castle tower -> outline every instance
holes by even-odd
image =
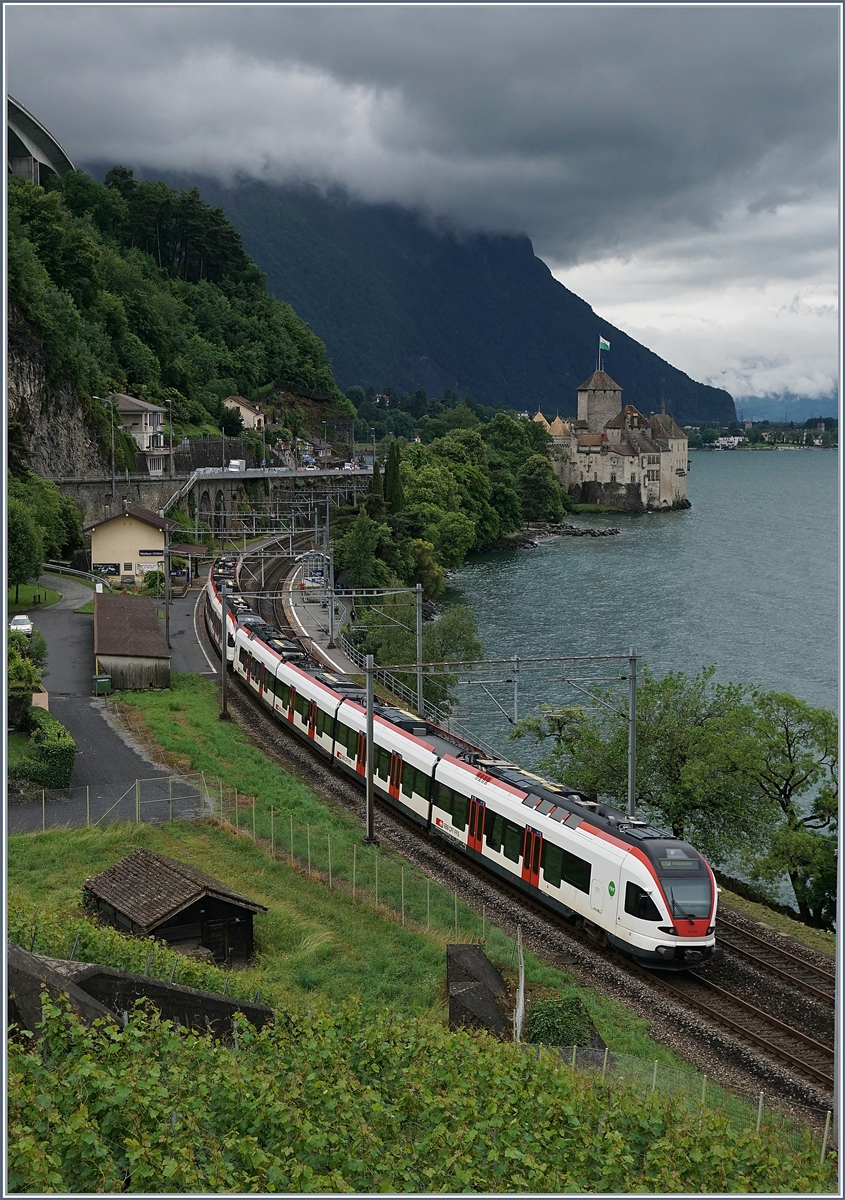
[[[588,431],[592,433],[600,433],[608,422],[622,410],[622,390],[605,371],[597,371],[577,389],[578,407],[578,420],[587,422]]]

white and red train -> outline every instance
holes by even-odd
[[[553,784],[505,760],[493,759],[411,714],[376,702],[374,717],[374,791],[432,835],[445,840],[552,911],[584,927],[597,941],[606,942],[649,966],[679,970],[700,964],[714,953],[717,886],[708,862],[690,845],[563,785]],[[366,772],[366,699],[362,687],[312,661],[295,643],[265,623],[238,591],[238,555],[220,557],[211,568],[205,601],[206,624],[212,641],[220,651],[222,603],[218,589],[225,579],[227,590],[227,661],[258,700],[281,722],[363,786]]]

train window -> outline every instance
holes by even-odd
[[[405,795],[409,796],[413,793],[422,796],[427,796],[427,788],[428,778],[424,772],[412,766],[406,761],[403,766],[402,785],[402,790]]]
[[[560,887],[562,876],[562,854],[560,848],[544,840],[542,850],[542,864],[545,880],[550,886]]]
[[[441,783],[437,783],[434,798],[434,803],[441,809],[451,815],[453,806],[453,799],[454,795],[451,789]]]
[[[310,704],[308,699],[301,695],[297,695],[294,706],[295,711],[303,720],[307,720],[309,715],[309,710]]]
[[[460,830],[464,830],[466,826],[468,811],[468,798],[459,793],[455,792],[452,813],[452,820],[454,825]]]
[[[485,816],[485,835],[488,847],[500,853],[504,834],[504,819],[502,815],[495,812],[488,807]]]
[[[355,758],[357,750],[357,732],[338,722],[336,733],[336,737],[337,743],[345,749],[347,756]]]
[[[247,652],[244,648],[241,648],[239,657],[240,665],[243,669],[246,669],[248,657]]]
[[[382,747],[376,746],[374,754],[374,772],[384,779],[389,779],[390,767],[390,753]]]
[[[505,818],[504,823],[504,829],[503,850],[506,857],[515,862],[519,861],[521,857],[524,828]]]
[[[561,848],[562,862],[562,879],[566,882],[585,893],[589,893],[591,869],[588,862]]]
[[[625,902],[624,906],[625,912],[645,921],[658,921],[662,919],[662,915],[647,892],[635,883],[629,881],[626,885]]]
[[[283,706],[284,707],[289,707],[290,691],[289,685],[277,681],[277,695]]]
[[[332,730],[333,718],[330,714],[318,709],[316,720],[316,732],[317,736],[330,736]]]

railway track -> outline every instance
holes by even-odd
[[[760,970],[773,975],[830,1006],[835,1006],[835,975],[795,953],[788,951],[764,938],[752,933],[720,914],[717,920],[717,933],[719,945],[725,954],[733,955],[751,964]]]
[[[704,1017],[708,1022],[729,1030],[740,1040],[787,1067],[796,1076],[831,1094],[833,1090],[833,1049],[745,999],[727,987],[692,972],[665,977],[664,973],[648,971],[613,951],[605,950],[604,955],[619,967]],[[835,977],[827,971],[747,931],[720,914],[719,933],[725,967],[732,960],[745,963],[828,1006],[833,1005]],[[263,617],[290,636],[296,636],[286,617],[281,599],[271,595],[259,602]],[[265,589],[278,594],[294,560],[288,554],[264,574]],[[437,854],[459,863],[463,870],[475,875],[473,864],[446,845],[435,847],[425,838],[424,858]],[[548,913],[500,879],[494,885],[548,921]],[[584,931],[565,925],[566,932],[574,941],[594,952],[603,952]],[[419,829],[393,810],[386,810],[379,799],[378,807],[389,812],[391,820],[410,830],[419,838]],[[256,707],[250,693],[243,693],[252,707]],[[812,975],[812,984],[803,978],[803,974]],[[484,883],[491,883],[485,872]]]
[[[655,986],[677,997],[686,1004],[733,1031],[771,1055],[787,1063],[799,1074],[823,1086],[832,1093],[834,1081],[833,1072],[834,1050],[807,1034],[783,1022],[729,990],[694,972],[688,972],[668,980],[658,973],[649,973],[635,966],[635,971],[649,978]]]

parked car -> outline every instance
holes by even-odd
[[[26,614],[17,614],[11,620],[9,624],[10,632],[19,632],[30,638],[33,632],[33,625],[31,620]]]

